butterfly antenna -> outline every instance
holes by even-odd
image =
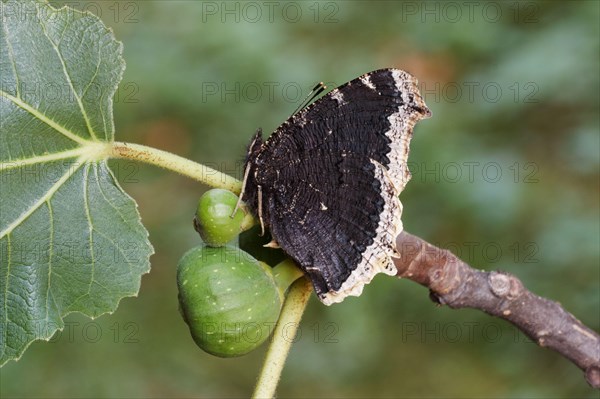
[[[292,114],[296,114],[299,111],[307,106],[319,95],[326,89],[326,87],[323,82],[320,82],[314,86],[303,101],[300,104]]]
[[[234,209],[231,215],[230,214],[230,218],[234,218],[235,215],[241,204],[243,197],[246,185],[250,170],[250,163],[248,163],[245,168],[241,191],[238,200]]]

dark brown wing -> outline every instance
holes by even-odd
[[[378,70],[362,76],[332,91],[282,124],[249,161],[253,165],[245,198],[257,209],[257,186],[261,186],[265,221],[275,239],[286,253],[296,260],[309,276],[320,299],[327,304],[341,301],[346,295],[359,295],[364,285],[378,272],[394,274],[389,258],[394,254],[394,238],[401,230],[401,205],[397,197],[410,177],[406,164],[413,124],[430,113],[418,93],[415,79],[407,73],[397,70]]]

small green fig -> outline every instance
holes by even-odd
[[[202,245],[194,248],[184,255],[178,264],[177,279],[181,312],[197,345],[207,352],[220,357],[229,357],[240,356],[254,350],[269,337],[279,317],[283,299],[283,295],[272,274],[269,266],[263,265],[244,251],[232,246],[212,247]]]
[[[242,230],[245,214],[242,210],[238,210],[233,217],[231,217],[239,198],[233,193],[227,190],[221,189],[211,189],[203,194],[199,200],[194,222],[194,226],[203,240],[207,245],[216,247],[225,245],[238,235]]]

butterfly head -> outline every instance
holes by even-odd
[[[240,200],[244,200],[254,215],[259,217],[262,226],[264,226],[262,217],[260,185],[256,180],[260,162],[259,156],[263,149],[264,141],[262,137],[262,129],[258,128],[247,149],[246,157],[244,167],[244,176],[241,193]]]
[[[254,164],[262,148],[264,142],[262,136],[262,129],[258,128],[253,138],[248,147],[246,157],[246,165],[250,165]]]

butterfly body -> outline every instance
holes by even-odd
[[[394,243],[395,236],[402,231],[401,214],[402,208],[398,195],[410,177],[406,164],[412,128],[419,119],[429,116],[429,111],[420,96],[414,78],[406,72],[393,69],[383,69],[366,74],[335,89],[289,118],[264,142],[259,131],[250,145],[246,163],[248,175],[243,198],[270,231],[277,244],[300,265],[311,280],[319,299],[326,304],[339,302],[349,295],[360,295],[363,287],[378,273],[396,274],[390,258],[397,255]]]

